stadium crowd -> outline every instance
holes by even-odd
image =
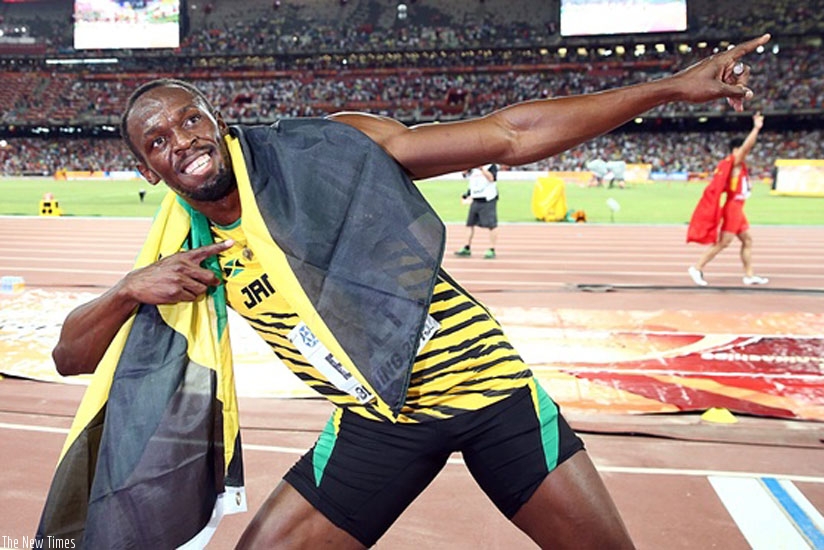
[[[479,116],[513,102],[536,98],[553,97],[597,91],[657,78],[689,65],[694,61],[695,55],[674,53],[669,58],[651,64],[604,62],[567,65],[554,70],[526,67],[489,66],[484,70],[469,70],[460,64],[448,70],[399,69],[370,74],[364,71],[306,72],[294,71],[253,78],[226,75],[222,78],[199,79],[198,84],[217,103],[226,119],[251,122],[266,122],[282,116],[315,116],[345,109],[370,110],[409,122]],[[129,92],[141,79],[132,72],[127,79],[116,75],[92,80],[73,73],[57,72],[50,74],[8,71],[0,75],[2,111],[0,122],[7,124],[43,123],[52,124],[115,122]],[[751,108],[766,113],[816,111],[824,110],[824,56],[819,48],[798,47],[775,54],[767,52],[753,58],[753,88],[759,92]],[[722,101],[712,105],[671,104],[654,110],[651,116],[665,116],[730,112]]]
[[[824,110],[824,67],[819,33],[824,27],[824,12],[785,0],[752,0],[743,16],[733,0],[693,0],[689,32],[662,41],[665,47],[640,49],[584,43],[567,47],[558,33],[557,9],[535,7],[538,3],[521,0],[470,2],[431,0],[414,2],[403,21],[395,16],[396,1],[352,0],[338,4],[320,0],[235,2],[208,0],[188,3],[189,31],[177,50],[120,55],[120,63],[89,66],[56,65],[44,71],[41,56],[3,56],[0,60],[0,124],[8,130],[0,154],[1,174],[48,173],[58,170],[127,169],[133,164],[117,140],[90,138],[89,127],[109,129],[108,137],[115,137],[118,118],[129,92],[142,81],[161,75],[194,79],[230,123],[271,122],[281,117],[320,116],[336,111],[354,109],[390,116],[408,123],[480,116],[514,101],[598,91],[667,75],[724,46],[721,37],[734,40],[781,28],[772,46],[749,60],[753,66],[752,86],[759,94],[749,107],[767,115],[767,127],[752,165],[767,174],[774,158],[824,158],[819,131],[778,131],[769,127],[771,117],[820,117]],[[580,169],[592,157],[646,163],[666,172],[708,172],[733,133],[678,131],[677,119],[735,118],[725,102],[708,105],[671,104],[651,111],[642,123],[645,132],[614,132],[536,166],[542,169]],[[73,51],[71,32],[71,1],[45,0],[34,4],[0,5],[0,28],[28,34],[50,52],[70,57],[103,53]],[[41,137],[15,137],[17,127],[38,128]]]
[[[651,164],[654,172],[705,174],[712,171],[718,159],[724,156],[730,139],[742,136],[732,132],[692,132],[636,133],[607,134],[555,157],[527,166],[513,167],[513,169],[544,170],[585,170],[586,163],[592,159],[623,160],[628,163]],[[14,138],[0,141],[0,175],[51,175],[60,170],[79,171],[105,170],[109,171],[134,170],[134,159],[119,139],[59,138],[51,139],[29,138]],[[759,139],[759,147],[754,150],[748,163],[757,178],[771,175],[775,158],[824,158],[821,144],[824,135],[821,131],[803,132],[777,132],[763,131]]]
[[[189,31],[182,41],[178,54],[265,54],[307,52],[356,52],[441,49],[506,48],[555,44],[561,42],[558,1],[538,2],[527,0],[490,0],[482,2],[456,2],[448,0],[408,1],[402,18],[395,9],[402,2],[381,0],[350,0],[336,4],[327,0],[247,0],[241,3],[231,0],[189,1],[187,16]],[[744,11],[736,0],[692,0],[689,4],[690,29],[686,36],[706,39],[751,36],[779,30],[786,35],[815,35],[824,30],[824,13],[810,3],[787,0],[751,0]],[[0,25],[8,34],[25,26],[26,34],[44,43],[49,53],[73,52],[71,20],[73,3],[69,0],[41,0],[33,4],[3,4]]]

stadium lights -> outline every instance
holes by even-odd
[[[622,45],[617,45],[615,48],[615,50],[616,54],[621,55],[623,55],[625,52],[626,51],[624,46]]]
[[[66,65],[89,64],[115,64],[119,63],[119,59],[115,58],[82,58],[78,59],[46,59],[45,63],[48,65]]]
[[[562,47],[558,49],[558,55],[563,58],[564,57],[566,57],[568,49],[564,47]]]
[[[666,52],[666,48],[665,44],[661,43],[657,43],[656,45],[655,43],[655,49],[658,53],[662,53]]]

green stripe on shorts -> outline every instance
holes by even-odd
[[[557,465],[559,444],[558,420],[558,410],[557,406],[540,385],[536,379],[535,381],[538,403],[539,420],[541,427],[541,437],[548,471],[554,470]]]
[[[333,451],[337,437],[337,431],[336,427],[338,414],[341,412],[338,408],[329,419],[317,441],[314,450],[312,460],[316,486],[319,487],[326,467]]]

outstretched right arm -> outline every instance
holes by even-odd
[[[185,301],[194,301],[210,287],[221,283],[212,271],[200,266],[201,261],[232,247],[233,241],[224,241],[166,257],[155,263],[130,272],[106,293],[72,311],[64,321],[59,340],[52,354],[58,372],[64,376],[94,372],[97,366],[117,332],[140,304],[170,304]]]
[[[427,178],[494,162],[499,164],[516,165],[528,164],[560,153],[607,132],[657,106],[674,101],[700,103],[725,97],[739,113],[754,93],[746,87],[751,71],[742,61],[743,57],[768,41],[771,36],[765,35],[711,56],[671,76],[647,82],[600,92],[525,101],[508,106],[478,118],[440,123],[424,123],[410,127],[390,118],[370,114],[345,112],[333,114],[329,118],[358,128],[386,150],[415,179]]]
[[[735,164],[737,165],[741,164],[752,149],[756,143],[757,137],[764,123],[764,116],[759,112],[753,116],[753,127],[741,146],[736,152],[735,157]]]

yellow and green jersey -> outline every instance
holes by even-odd
[[[429,310],[430,320],[437,329],[419,351],[413,367],[405,404],[395,422],[415,422],[447,418],[497,402],[527,384],[532,375],[504,335],[500,326],[488,311],[441,271],[438,276]],[[230,227],[212,227],[216,240],[232,239],[236,244],[219,257],[225,281],[229,305],[244,318],[269,345],[286,366],[311,387],[334,403],[368,418],[390,420],[367,399],[358,399],[358,392],[342,390],[343,379],[334,372],[328,373],[301,352],[300,339],[294,335],[303,328],[300,320],[284,296],[278,291],[254,254],[246,245],[247,241],[238,221]]]

